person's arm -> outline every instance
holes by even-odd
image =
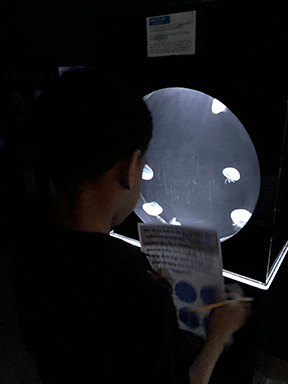
[[[226,306],[215,309],[210,313],[207,331],[207,337],[201,351],[191,367],[189,372],[191,384],[208,384],[213,370],[218,359],[223,351],[225,343],[227,343],[232,334],[240,328],[242,327],[250,313],[250,305],[244,302],[236,301]]]

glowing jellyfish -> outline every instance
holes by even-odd
[[[226,106],[218,100],[214,98],[212,103],[211,110],[213,114],[218,114],[226,110]]]
[[[238,227],[243,228],[247,222],[248,222],[252,215],[248,210],[244,209],[236,209],[231,212],[230,216],[234,224],[232,225],[237,225]]]
[[[225,184],[230,183],[234,183],[240,179],[240,172],[235,168],[231,167],[227,167],[222,170],[222,174],[226,177]]]
[[[153,178],[154,174],[153,170],[146,164],[144,167],[142,174],[142,179],[145,180],[151,180]]]
[[[163,211],[163,208],[156,202],[151,202],[149,203],[144,203],[142,207],[144,211],[148,214],[152,216],[156,216],[160,215]]]
[[[170,220],[169,223],[169,224],[181,226],[181,223],[177,221],[176,217],[172,217],[174,218]]]

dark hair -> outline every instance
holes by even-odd
[[[145,153],[152,135],[152,119],[149,111],[141,96],[132,88],[111,74],[100,72],[95,69],[76,69],[64,73],[62,77],[51,78],[44,88],[36,103],[34,125],[34,147],[37,154],[46,167],[49,174],[58,190],[65,190],[77,187],[84,180],[93,183],[116,164],[119,160],[127,157],[132,154],[135,149],[140,149],[142,153]]]

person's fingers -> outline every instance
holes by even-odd
[[[225,296],[227,300],[235,300],[240,298],[244,296],[244,292],[242,288],[238,284],[234,283],[235,284],[231,284],[225,285]]]
[[[219,340],[225,344],[233,334],[233,333],[237,331],[245,324],[250,313],[250,304],[248,303],[237,300],[225,306],[213,309],[210,314],[207,329],[207,338]]]
[[[234,308],[234,312],[235,320],[239,326],[239,328],[243,326],[247,321],[248,318],[251,314],[251,306],[249,303],[240,301],[236,301],[230,304],[231,309]]]
[[[236,283],[231,283],[233,284],[229,284],[225,285],[225,291],[228,293],[238,293],[239,295],[243,295],[243,290],[240,285]]]

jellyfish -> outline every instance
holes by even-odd
[[[145,180],[151,180],[153,178],[154,174],[153,170],[146,164],[145,164],[142,174],[142,179]]]
[[[148,214],[151,216],[156,216],[160,215],[163,211],[163,208],[156,202],[149,202],[151,203],[146,203],[142,205],[143,210]]]
[[[240,172],[235,168],[231,167],[227,167],[222,170],[222,174],[226,177],[225,184],[229,183],[234,183],[240,179]]]
[[[226,110],[226,106],[218,100],[214,98],[212,103],[211,110],[213,114],[218,114]]]
[[[173,217],[169,222],[169,224],[181,226],[181,223],[178,221],[177,221],[176,217]]]
[[[234,227],[236,225],[241,228],[243,228],[247,222],[248,222],[252,215],[248,210],[244,209],[236,209],[231,212],[230,216],[233,222]]]

